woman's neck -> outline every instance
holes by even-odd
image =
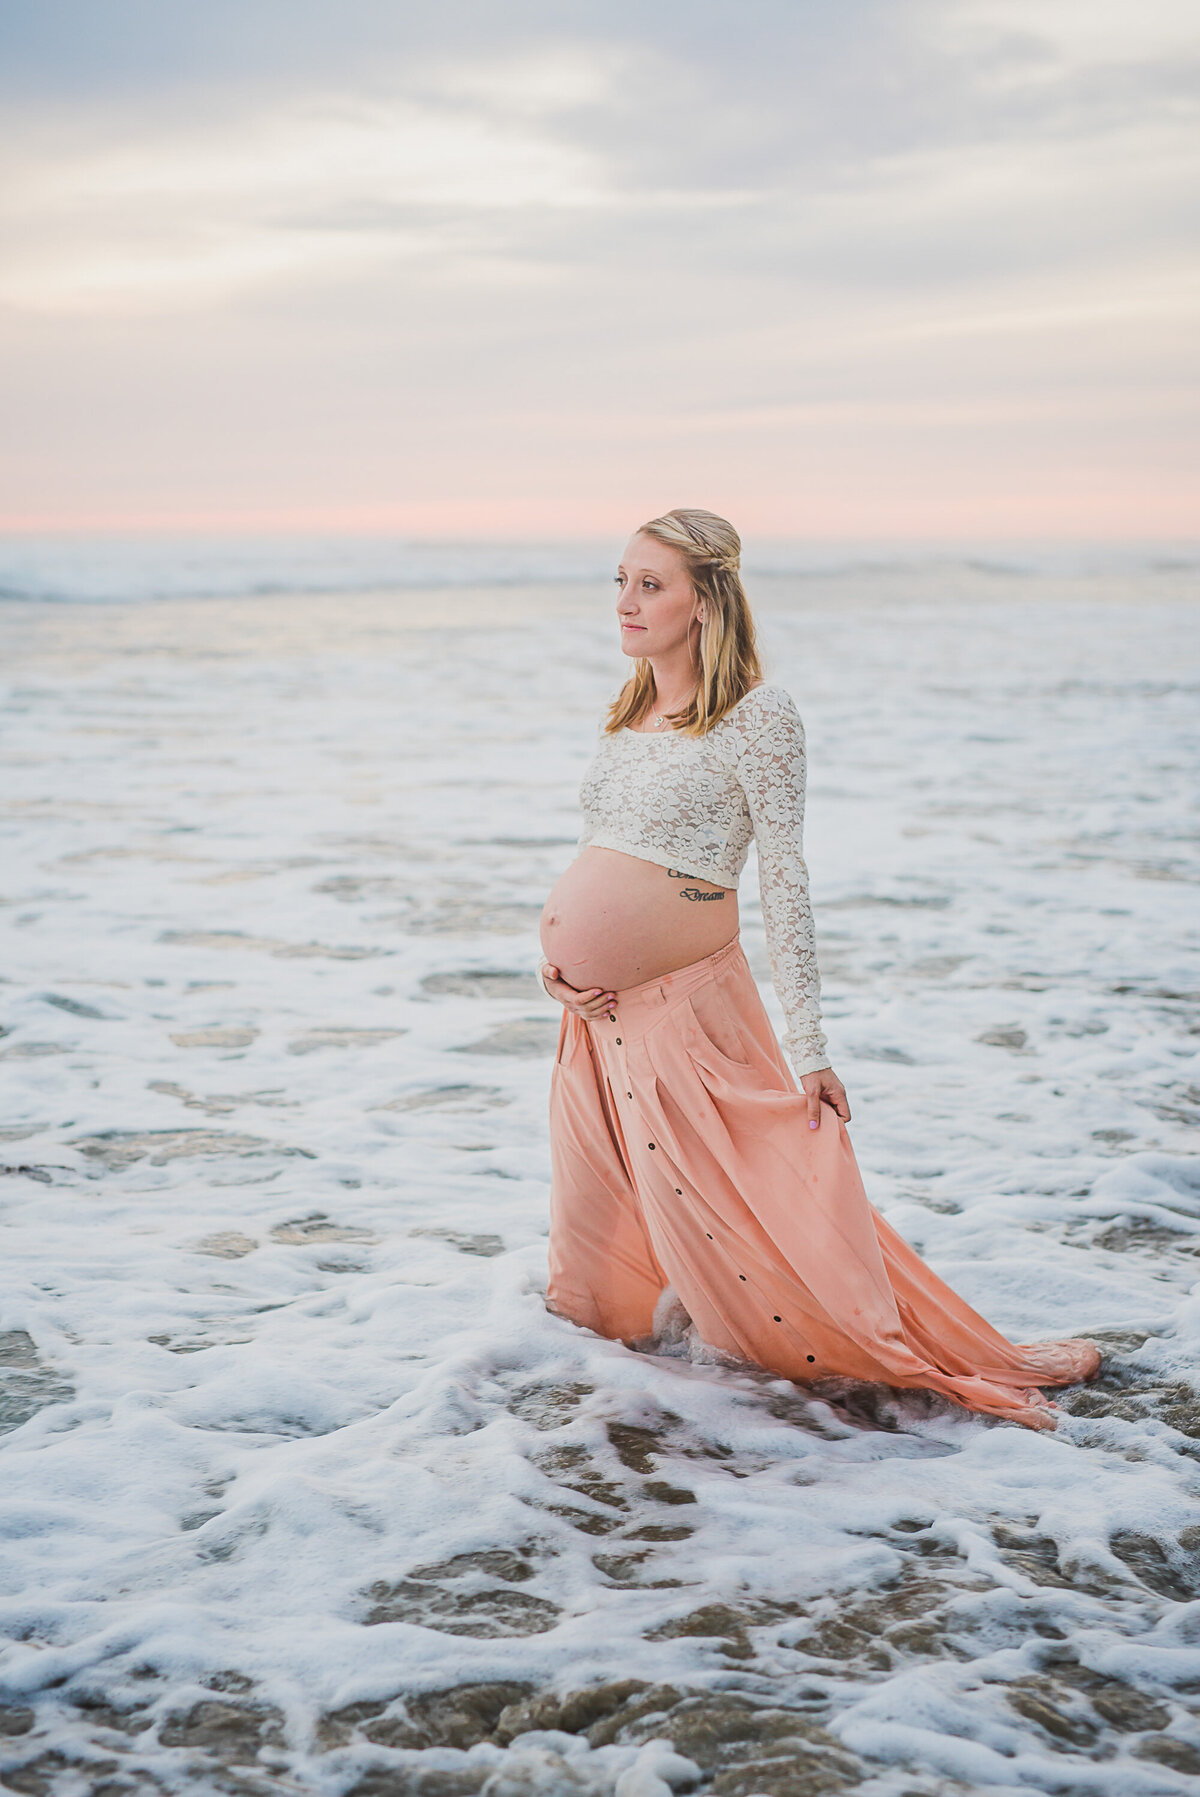
[[[655,691],[654,708],[661,717],[683,711],[693,698],[697,685],[697,671],[688,645],[684,645],[678,654],[654,658],[651,662]]]

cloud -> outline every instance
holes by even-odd
[[[1196,12],[1190,0],[1145,0],[1133,7],[1124,0],[971,0],[954,0],[929,10],[931,25],[945,39],[976,47],[1017,42],[1022,35],[1028,44],[1042,46],[1056,66],[1088,67],[1145,65],[1196,53]]]
[[[245,286],[309,275],[360,279],[381,256],[437,256],[461,243],[465,224],[529,210],[589,209],[611,200],[597,157],[536,130],[447,106],[324,94],[205,125],[132,131],[103,116],[66,151],[23,148],[10,134],[2,207],[9,252],[0,282],[0,296],[11,304],[52,311],[114,305],[137,311],[172,301],[192,307]]]
[[[407,482],[452,511],[454,479],[480,492],[497,478],[486,457],[517,453],[512,478],[547,479],[542,453],[575,462],[581,481],[626,490],[611,462],[634,405],[642,455],[686,468],[689,430],[704,466],[721,467],[721,429],[736,433],[739,473],[808,465],[823,431],[874,488],[902,449],[903,423],[947,445],[943,485],[989,463],[977,441],[986,419],[1067,436],[1074,402],[1081,450],[1117,471],[1139,432],[1141,464],[1178,454],[1185,392],[1196,371],[1191,321],[1200,273],[1200,34],[1190,2],[1107,0],[785,0],[558,3],[211,0],[205,7],[50,0],[0,13],[0,80],[11,92],[0,189],[0,316],[22,449],[7,469],[27,505],[94,485],[82,415],[117,408],[117,486],[170,488],[170,444],[186,441],[175,484],[200,481],[218,504],[270,488],[272,506],[302,505],[336,479],[381,493]],[[430,487],[433,440],[446,443],[441,496]]]

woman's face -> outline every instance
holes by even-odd
[[[700,604],[692,585],[687,563],[681,551],[637,532],[628,543],[616,577],[618,585],[617,609],[623,651],[627,656],[651,658],[676,651],[689,642],[689,636],[698,635]]]

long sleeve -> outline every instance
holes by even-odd
[[[762,728],[740,748],[737,773],[749,806],[758,856],[761,903],[774,986],[784,1009],[786,1026],[783,1044],[797,1076],[830,1066],[826,1040],[821,1027],[820,984],[807,870],[802,847],[806,781],[805,733],[795,702],[781,691]]]

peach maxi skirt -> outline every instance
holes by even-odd
[[[822,1102],[818,1130],[808,1127],[807,1104],[785,1060],[737,936],[714,954],[665,976],[618,992],[611,1011],[591,1024],[564,1010],[550,1096],[552,1176],[547,1306],[557,1315],[627,1344],[650,1335],[656,1301],[669,1283],[710,1347],[802,1383],[836,1377],[935,1390],[971,1409],[1039,1428],[1054,1428],[1056,1412],[1038,1388],[1088,1380],[1100,1365],[1096,1345],[1082,1340],[1014,1346],[931,1271],[868,1201],[844,1121]]]

